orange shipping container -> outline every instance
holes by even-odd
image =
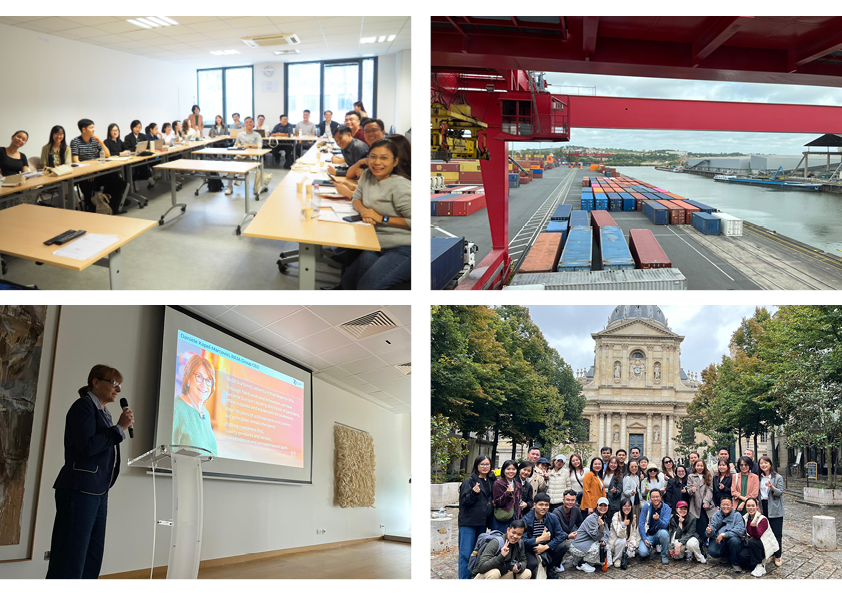
[[[519,273],[526,273],[549,272],[554,271],[560,258],[562,246],[561,242],[563,234],[543,232],[539,234],[519,269]]]

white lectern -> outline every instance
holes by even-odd
[[[184,445],[160,445],[154,449],[128,462],[128,467],[144,467],[152,469],[153,479],[153,498],[155,513],[155,526],[160,525],[171,526],[172,530],[167,575],[167,579],[197,579],[200,562],[203,522],[203,503],[202,464],[213,460],[213,454],[207,449]],[[172,520],[157,520],[157,495],[154,485],[155,472],[161,469],[171,469],[172,485]],[[153,569],[154,567],[154,542],[153,538]]]

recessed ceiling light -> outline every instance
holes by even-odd
[[[168,17],[164,16],[160,16],[156,18],[158,18],[163,20],[171,24],[172,25],[178,25],[180,24],[176,21]]]
[[[139,18],[135,20],[137,20],[150,26],[156,28],[162,26],[157,23],[146,18]]]
[[[276,51],[272,52],[276,55],[296,54],[300,54],[300,50],[296,49],[290,49],[288,50]]]
[[[162,19],[158,17],[150,16],[145,18],[148,20],[158,24],[162,26],[167,27],[172,26],[167,22]]]
[[[369,37],[365,38],[361,38],[360,41],[361,44],[368,44],[375,43],[377,39],[376,37]]]
[[[168,27],[174,25],[179,25],[179,23],[171,18],[162,16],[153,17],[152,15],[147,17],[138,17],[135,19],[126,19],[128,23],[144,28],[149,28]]]
[[[386,36],[381,36],[378,38],[378,42],[381,43],[385,41],[386,41]]]
[[[210,53],[217,56],[228,55],[232,55],[239,54],[240,52],[236,50],[219,50],[217,51],[211,51]]]
[[[137,20],[131,19],[127,19],[127,22],[143,28],[151,28],[151,26],[143,23]]]
[[[388,36],[387,41],[391,42],[392,41],[396,38],[396,35],[393,34],[393,35]]]
[[[389,36],[385,36],[385,35],[377,37],[365,37],[360,39],[360,44],[366,44],[381,43],[389,41],[393,41],[396,37],[394,34]]]

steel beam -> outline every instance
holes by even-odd
[[[793,50],[793,63],[791,64],[792,70],[810,63],[829,54],[842,49],[842,32],[835,27],[833,31],[824,31],[815,37],[813,41]]]
[[[693,65],[697,66],[701,61],[705,59],[738,31],[742,25],[741,18],[752,18],[750,17],[718,17],[709,29],[698,39],[693,44]]]
[[[595,52],[598,33],[599,16],[593,16],[591,17],[583,17],[583,33],[582,37],[583,41],[582,47],[586,60],[590,60]]]

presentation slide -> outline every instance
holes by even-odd
[[[221,458],[303,467],[303,428],[304,382],[270,368],[184,331],[179,329],[173,420],[173,444],[190,445],[204,448]]]

